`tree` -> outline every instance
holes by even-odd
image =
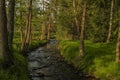
[[[0,58],[3,59],[5,54],[7,54],[8,53],[6,49],[8,49],[7,35],[7,27],[6,22],[7,24],[6,20],[7,22],[6,15],[5,2],[5,0],[0,0]]]
[[[15,0],[9,0],[8,9],[8,21],[7,25],[8,35],[8,41],[9,49],[12,50],[13,39],[14,31],[14,16],[15,4]]]
[[[72,30],[76,30],[74,32],[78,35],[73,35],[73,40],[79,39],[79,23],[77,17],[77,11],[76,10],[77,6],[76,8],[77,4],[76,6],[77,1],[75,0],[73,0],[72,4],[73,2],[73,13],[74,17],[73,22],[74,29]]]
[[[45,0],[42,0],[42,8],[43,6],[42,10],[43,14],[41,15],[43,15],[43,19],[41,29],[41,38],[39,39],[43,40],[47,40],[47,33],[46,29],[47,31],[46,23],[47,25],[46,20],[46,19],[45,15],[46,17],[45,12]]]
[[[22,45],[21,47],[23,52],[26,50],[28,50],[28,48],[31,42],[31,26],[32,12],[32,0],[29,0],[28,7],[28,11],[26,19],[26,24],[25,35],[23,40]]]
[[[120,1],[118,0],[116,0],[117,12],[117,16],[118,28],[117,27],[118,31],[117,39],[116,48],[116,61],[115,59],[116,63],[119,63],[120,61],[120,14],[119,16],[120,12],[120,8],[119,4],[120,6]]]
[[[116,48],[116,61],[117,63],[120,62],[120,24],[119,26],[118,35]]]
[[[85,26],[86,13],[87,3],[87,1],[85,0],[83,4],[83,9],[82,18],[81,27],[80,40],[80,44],[79,57],[83,55],[84,53],[84,38]]]
[[[45,24],[43,22],[41,28],[41,33],[40,40],[44,40],[45,33],[44,28],[45,28]],[[42,9],[44,13],[44,0],[42,0],[42,6],[43,8]],[[43,15],[44,17],[44,14]]]
[[[109,21],[110,17],[110,14],[109,16],[110,12],[110,7],[111,1],[107,0],[95,0],[97,1],[92,0],[90,2],[89,0],[89,5],[87,13],[86,17],[87,16],[86,24],[87,28],[85,32],[85,38],[89,40],[90,40],[95,43],[100,42],[106,42],[107,35],[108,33],[110,19]],[[114,30],[114,26],[113,24],[113,28]]]
[[[3,59],[5,63],[3,64],[5,64],[4,67],[8,67],[12,64],[13,64],[12,60],[12,56],[8,46],[8,39],[7,26],[7,20],[6,13],[5,0],[0,0],[0,59]]]
[[[76,1],[74,5],[73,3],[75,2],[73,0],[58,0],[56,3],[57,7],[56,5],[56,11],[57,9],[55,16],[55,23],[56,21],[55,26],[56,26],[58,31],[56,31],[57,37],[58,39],[73,40],[78,40],[78,30],[80,29],[77,28],[75,18],[78,19],[79,19],[79,13],[80,14],[77,9],[78,3],[77,2],[79,1]],[[79,20],[77,21],[80,22]],[[79,9],[81,9],[80,7]],[[75,9],[75,13],[74,11]]]
[[[110,40],[112,32],[112,26],[113,14],[114,2],[114,0],[111,0],[111,5],[110,16],[109,29],[109,30],[106,42],[109,43],[110,43]]]
[[[16,35],[16,33],[20,33],[19,34],[20,39],[19,37],[20,40],[22,45],[24,33],[25,28],[24,25],[25,25],[26,13],[27,9],[26,11],[26,4],[25,6],[26,1],[21,0],[23,1],[20,0],[16,0],[15,4],[16,2],[15,9],[15,24],[13,25],[15,25],[14,29],[15,27],[14,31],[15,35],[14,33],[14,38],[18,37]]]
[[[48,16],[49,14],[48,20],[47,33],[47,40],[49,40],[51,36],[51,31],[53,26],[54,16],[54,11],[53,13],[54,9],[55,6],[53,5],[55,4],[55,0],[51,0],[49,6],[49,12]]]
[[[47,40],[47,34],[46,27],[47,29],[46,22],[45,20],[42,24],[41,29],[41,39],[39,40]]]

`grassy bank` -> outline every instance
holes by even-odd
[[[120,80],[120,75],[119,77],[120,73],[120,65],[115,63],[115,44],[111,44],[99,43],[93,43],[89,41],[85,41],[85,54],[83,58],[82,58],[79,62],[77,58],[79,51],[79,41],[63,41],[61,42],[59,48],[60,46],[61,53],[65,59],[69,63],[74,64],[74,66],[82,70],[83,70],[83,72],[90,74],[92,74],[101,79],[102,80]]]
[[[1,67],[0,70],[0,80],[29,80],[28,73],[27,64],[28,66],[27,61],[20,53],[16,52],[13,53],[14,61],[14,65],[13,65],[7,69],[6,70]],[[3,63],[0,64],[1,66],[2,64]]]
[[[28,74],[28,64],[26,59],[22,54],[20,50],[21,46],[20,48],[21,44],[22,43],[17,43],[20,41],[17,41],[17,38],[14,42],[17,42],[13,44],[15,45],[13,45],[14,51],[13,55],[14,59],[14,65],[13,65],[6,70],[5,71],[1,66],[0,68],[0,80],[30,80]],[[30,47],[29,46],[29,51],[33,50],[38,47],[41,46],[45,45],[46,43],[46,41],[33,41]],[[2,62],[0,59],[0,67],[1,65],[2,67]]]

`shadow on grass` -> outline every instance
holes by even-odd
[[[119,73],[120,67],[119,69],[119,64],[116,64],[115,61],[115,44],[98,43],[93,43],[86,41],[85,44],[85,52],[83,57],[79,60],[78,61],[77,57],[79,54],[79,42],[77,41],[63,41],[60,45],[60,49],[62,53],[62,54],[66,60],[70,63],[74,64],[74,66],[79,68],[79,70],[84,72],[87,73],[92,74],[96,76],[101,78],[103,80],[107,80],[105,79],[111,80],[115,79],[118,80],[120,79],[119,76],[120,74]]]

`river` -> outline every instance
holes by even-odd
[[[68,64],[67,65],[67,61],[66,63],[63,58],[62,59],[60,55],[57,51],[50,49],[45,48],[47,47],[41,47],[32,52],[28,54],[28,65],[29,75],[31,80],[90,80],[88,79],[80,76],[80,75],[76,69],[72,66]],[[52,44],[54,44],[54,42],[49,43]]]

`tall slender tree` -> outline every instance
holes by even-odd
[[[48,20],[47,33],[47,38],[49,41],[51,34],[51,29],[53,25],[53,19],[54,13],[53,12],[54,0],[52,0],[50,1],[49,10],[49,15]]]
[[[8,21],[7,25],[8,33],[8,41],[9,49],[12,50],[13,39],[14,31],[14,16],[15,4],[15,0],[9,0],[8,9]]]
[[[119,23],[118,35],[116,48],[116,61],[117,63],[120,62],[120,25]]]
[[[73,5],[73,9],[74,19],[73,18],[74,24],[73,22],[75,30],[75,32],[78,34],[76,35],[72,35],[76,38],[73,39],[79,39],[79,32],[80,34],[79,29],[79,22],[77,18],[77,10],[76,12],[77,6],[77,1],[75,0],[72,1]]]
[[[44,21],[42,23],[41,30],[41,34],[40,39],[42,40],[46,40],[47,38],[47,30],[46,32],[47,28],[46,30],[46,23],[47,25],[46,21],[45,17],[46,19],[45,15],[46,17],[45,12],[45,0],[42,0],[42,10],[43,14],[41,15],[43,15],[43,19]]]
[[[110,16],[109,29],[109,30],[106,42],[109,43],[110,43],[110,40],[112,32],[112,26],[113,14],[114,2],[114,0],[111,0],[111,5]]]
[[[86,13],[87,4],[87,0],[83,1],[83,7],[82,20],[81,19],[82,23],[81,21],[81,27],[80,40],[80,46],[79,57],[83,55],[84,53],[84,38],[85,26]]]
[[[3,59],[5,63],[4,64],[4,69],[6,66],[6,68],[13,64],[11,52],[8,45],[8,39],[7,26],[7,20],[6,13],[5,0],[0,0],[0,59]]]
[[[5,56],[8,52],[7,49],[9,49],[8,46],[8,42],[7,39],[8,41],[7,34],[7,24],[6,26],[7,22],[6,13],[5,4],[5,0],[0,0],[0,57],[1,59],[4,58],[4,54]]]
[[[31,34],[31,25],[32,13],[32,0],[30,0],[29,5],[28,11],[27,20],[28,22],[26,24],[26,29],[28,26],[28,31],[26,39],[26,44],[28,44],[28,46],[31,42],[32,37]]]
[[[28,49],[29,44],[30,46],[31,40],[31,26],[32,12],[32,0],[29,0],[28,5],[28,10],[26,20],[26,28],[25,26],[26,30],[25,28],[25,34],[22,44],[21,48],[23,52]]]
[[[117,17],[118,29],[117,41],[116,48],[116,59],[115,57],[116,61],[115,59],[116,63],[119,63],[120,61],[120,1],[119,0],[115,0],[115,4],[117,12]]]

